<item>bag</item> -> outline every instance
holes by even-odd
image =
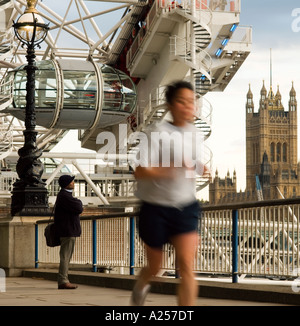
[[[46,240],[46,242],[47,246],[52,247],[60,246],[60,237],[58,236],[56,231],[55,228],[54,222],[50,222],[46,227],[44,233]],[[52,217],[53,217],[55,209],[55,205],[54,205],[51,217],[50,216],[50,221]]]
[[[60,237],[56,235],[55,226],[53,222],[51,223],[49,223],[45,229],[44,233],[46,240],[46,242],[47,246],[51,247],[55,247],[60,245]]]

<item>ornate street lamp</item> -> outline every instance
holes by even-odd
[[[37,0],[27,0],[27,7],[25,11],[13,25],[16,36],[21,41],[22,45],[27,47],[27,54],[26,56],[28,65],[24,68],[27,74],[26,93],[25,123],[24,138],[24,146],[18,150],[19,157],[16,168],[19,178],[14,184],[12,194],[11,211],[12,217],[17,213],[24,215],[30,215],[34,216],[47,214],[49,209],[48,202],[48,193],[44,183],[41,179],[43,172],[43,165],[39,158],[42,154],[42,150],[39,150],[36,145],[36,139],[37,133],[35,130],[36,125],[35,102],[35,47],[39,45],[45,38],[48,30],[48,26],[43,20],[35,8]]]

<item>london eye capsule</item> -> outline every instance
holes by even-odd
[[[75,60],[44,60],[36,62],[35,83],[36,92],[35,101],[36,121],[38,125],[48,128],[67,129],[91,129],[95,127],[102,128],[119,123],[123,121],[132,114],[136,107],[137,99],[135,84],[127,74],[110,66],[96,62]],[[26,74],[25,65],[10,71],[7,75],[6,79],[13,79],[13,99],[12,104],[4,110],[22,121],[25,119],[26,95]]]

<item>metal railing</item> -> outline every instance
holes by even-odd
[[[152,25],[158,18],[162,13],[166,13],[174,11],[176,9],[180,8],[180,11],[185,12],[190,14],[192,0],[186,0],[179,3],[172,0],[157,0],[151,8],[148,14],[145,19],[145,25],[139,30],[132,43],[127,53],[126,58],[126,65],[129,70],[135,57],[147,36],[151,31]],[[198,21],[201,21],[201,24],[207,27],[211,22],[212,17],[211,12],[204,0],[199,0],[195,3],[196,7],[195,14]]]
[[[212,11],[231,12],[235,13],[239,13],[241,9],[241,0],[232,0],[228,1],[218,0],[195,0],[196,4],[196,7],[199,6],[199,2],[201,2],[201,8],[204,9],[208,8]]]
[[[0,191],[1,195],[6,194],[10,196],[13,189],[13,185],[14,183],[17,179],[17,174],[14,172],[1,171],[0,176]]]
[[[217,206],[204,206],[199,224],[199,241],[197,253],[195,257],[195,272],[220,275],[232,275],[232,282],[238,282],[238,278],[248,275],[253,275],[263,277],[298,277],[300,273],[299,233],[300,229],[299,217],[300,213],[300,199],[295,199],[286,200],[266,201]],[[137,218],[137,213],[121,213],[98,216],[85,216],[81,217],[82,234],[76,242],[75,251],[71,263],[90,266],[94,272],[100,267],[111,268],[119,268],[119,272],[134,274],[134,269],[145,266],[145,257],[144,246],[139,237],[136,226]],[[36,268],[40,264],[59,263],[59,247],[53,248],[47,247],[43,235],[45,227],[49,221],[36,222]],[[162,270],[175,271],[175,253],[173,247],[168,244],[163,247],[164,254]]]
[[[8,79],[10,80],[5,80],[0,83],[0,111],[1,111],[6,108],[12,103],[13,99],[13,79]]]
[[[185,39],[175,35],[170,37],[170,55],[180,58],[190,66],[198,71],[201,71],[206,77],[210,79],[209,72],[212,66],[212,59],[208,52],[200,48],[194,44],[189,42]],[[192,63],[191,53],[192,47],[197,52],[196,57],[196,63]]]
[[[144,41],[147,35],[151,29],[153,24],[155,20],[162,10],[159,6],[157,2],[151,7],[151,8],[145,19],[145,25],[138,32],[130,48],[127,53],[126,58],[126,64],[127,68],[129,68],[133,61],[140,47]]]

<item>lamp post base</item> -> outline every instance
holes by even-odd
[[[37,187],[27,186],[23,188],[15,187],[12,192],[11,211],[11,215],[13,216],[17,214],[23,216],[45,216],[50,214],[50,210],[48,202],[48,190],[44,187]]]

